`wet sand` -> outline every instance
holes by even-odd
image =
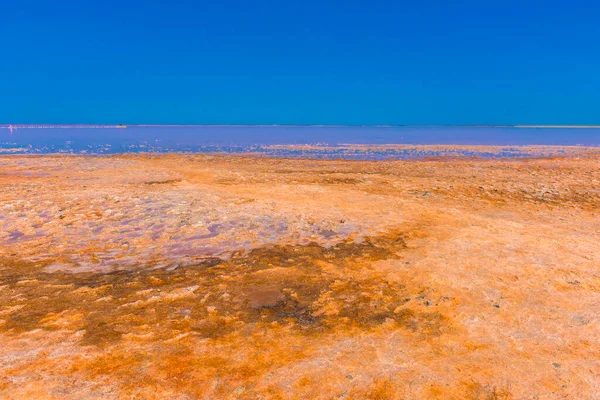
[[[463,158],[407,161],[358,161],[174,155],[66,156],[2,156],[0,162],[0,398],[10,398],[336,399],[506,399],[551,398],[595,399],[600,391],[600,157],[597,150],[580,150],[563,157],[493,160]]]

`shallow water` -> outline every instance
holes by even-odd
[[[255,153],[276,156],[302,157],[309,155],[315,158],[319,156],[362,159],[375,158],[412,158],[407,152],[379,152],[374,155],[336,150],[335,146],[346,144],[354,145],[363,144],[381,145],[387,144],[426,145],[482,145],[505,146],[540,145],[563,146],[600,146],[600,128],[541,128],[450,126],[210,126],[150,126],[132,125],[125,128],[109,127],[60,127],[48,128],[18,127],[12,131],[6,126],[0,126],[0,152],[5,153],[76,153],[109,154],[132,152],[188,152],[211,153]],[[272,149],[273,145],[307,145],[331,146],[325,155],[314,151],[310,154],[298,149]],[[508,150],[504,156],[517,156]]]

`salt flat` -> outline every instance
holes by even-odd
[[[518,399],[527,398],[596,398],[600,392],[600,160],[598,150],[568,149],[559,157],[527,159],[446,159],[403,161],[354,161],[194,155],[40,156],[0,156],[0,398],[283,398],[409,399],[440,398]]]

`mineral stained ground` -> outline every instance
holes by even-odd
[[[10,399],[132,399],[591,399],[600,397],[600,154],[583,150],[556,157],[527,159],[428,159],[408,161],[353,161],[193,155],[43,156],[0,156],[0,397]]]

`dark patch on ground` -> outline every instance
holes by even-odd
[[[165,184],[169,184],[178,183],[182,181],[182,179],[169,179],[167,180],[148,181],[145,181],[144,184],[146,185],[150,185]]]
[[[360,242],[345,241],[331,247],[324,247],[314,243],[302,246],[273,246],[256,249],[247,254],[236,254],[228,261],[212,259],[198,265],[170,270],[124,270],[107,273],[50,273],[31,265],[6,265],[0,272],[0,285],[8,285],[0,293],[2,305],[22,307],[4,316],[3,332],[16,333],[40,328],[48,330],[62,329],[85,330],[82,344],[102,346],[118,342],[125,333],[165,340],[187,332],[203,338],[217,338],[236,332],[240,333],[273,323],[287,325],[301,333],[323,333],[345,327],[367,329],[386,323],[395,323],[410,331],[438,335],[445,325],[443,316],[436,313],[425,313],[401,307],[417,288],[410,290],[374,274],[368,274],[369,278],[355,278],[351,271],[369,267],[373,261],[393,258],[407,246],[401,233],[393,233],[382,236],[366,238]]]

